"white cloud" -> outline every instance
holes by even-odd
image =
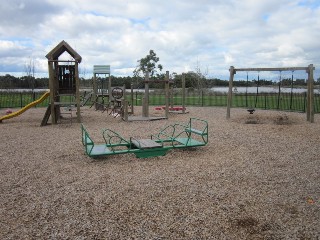
[[[1,5],[0,12],[0,51],[2,71],[10,70],[22,71],[24,61],[31,57],[38,60],[38,71],[47,71],[45,55],[62,40],[67,41],[83,58],[82,64],[90,72],[95,64],[111,64],[112,74],[125,75],[131,75],[139,59],[145,56],[150,49],[154,50],[160,58],[165,70],[179,72],[194,70],[199,62],[203,69],[208,68],[210,76],[215,77],[223,75],[228,76],[228,70],[231,64],[237,67],[299,66],[306,66],[311,63],[320,68],[320,26],[320,8],[316,1],[312,0],[305,1],[291,0],[245,0],[241,1],[233,0],[201,0],[194,2],[173,0],[169,1],[142,0],[130,1],[100,0],[93,1],[81,0],[70,1],[58,0],[30,0],[26,1],[18,0],[4,0]]]

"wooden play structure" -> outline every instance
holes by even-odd
[[[112,86],[111,80],[110,69],[110,65],[94,65],[93,70],[93,94],[94,100],[91,106],[95,106],[95,110],[107,111],[110,115],[119,116],[123,108],[123,102],[125,98],[125,86]]]
[[[46,125],[51,114],[52,124],[57,124],[61,116],[61,112],[60,107],[68,107],[72,106],[76,107],[77,121],[81,123],[80,108],[80,94],[79,90],[80,86],[78,64],[81,63],[82,58],[68,43],[63,40],[45,56],[48,60],[49,81],[50,97],[50,102],[44,117],[42,121],[41,126]],[[66,51],[74,60],[63,60],[58,58]]]
[[[145,93],[144,91],[144,96],[142,99],[142,116],[129,116],[128,113],[128,108],[125,102],[123,118],[126,121],[150,121],[154,120],[167,119],[169,114],[169,71],[166,71],[165,79],[163,80],[157,80],[157,81],[149,79],[149,74],[150,73],[146,72],[144,83],[144,87]],[[166,108],[165,112],[165,116],[155,116],[157,117],[150,116],[149,111],[149,83],[151,83],[152,82],[158,82],[156,83],[164,82],[165,84],[165,104]]]
[[[187,113],[185,101],[186,96],[185,89],[185,73],[182,73],[182,84],[181,88],[182,94],[181,102],[181,106],[175,106],[174,103],[174,88],[173,84],[171,84],[170,91],[170,95],[169,112],[172,113],[176,113],[183,114]]]
[[[169,71],[166,71],[166,75],[164,80],[149,80],[149,73],[146,73],[144,83],[145,89],[144,96],[142,99],[142,116],[129,116],[127,103],[128,102],[124,101],[123,106],[123,112],[122,116],[124,121],[148,121],[164,119],[168,119],[170,113],[180,113],[184,114],[188,112],[186,111],[185,98],[185,73],[182,74],[182,97],[181,101],[182,105],[180,106],[174,106],[173,91],[173,81],[170,81],[169,76]],[[165,83],[165,105],[161,106],[155,107],[155,110],[164,110],[165,114],[164,116],[150,116],[149,111],[149,83]],[[133,89],[131,86],[131,101],[133,104]],[[131,106],[131,113],[134,112],[132,104]]]
[[[146,158],[160,156],[164,156],[170,149],[181,148],[185,148],[205,146],[208,142],[208,123],[204,120],[194,118],[190,118],[188,123],[186,124],[175,123],[166,127],[156,134],[149,137],[151,138],[143,139],[139,139],[131,137],[128,139],[123,138],[121,135],[110,129],[103,129],[102,134],[105,141],[106,142],[97,144],[93,141],[85,127],[81,124],[82,136],[82,143],[85,149],[85,153],[92,158],[102,156],[133,153],[139,158]]]
[[[227,113],[226,118],[230,120],[230,114],[232,106],[233,84],[234,75],[238,72],[243,71],[247,72],[254,71],[258,72],[263,71],[279,71],[280,73],[283,71],[304,71],[308,74],[307,87],[307,112],[306,110],[307,116],[307,121],[311,122],[312,124],[314,121],[314,78],[313,73],[315,69],[315,68],[312,63],[307,67],[291,67],[269,68],[236,68],[233,66],[230,67],[229,87],[227,103]],[[254,109],[248,109],[251,114],[252,114]]]
[[[181,106],[175,106],[174,103],[174,83],[171,79],[171,81],[169,81],[169,113],[174,113],[183,114],[187,113],[186,109],[185,100],[185,75],[186,74],[182,73],[182,91]],[[166,106],[159,106],[155,107],[155,110],[165,110],[166,108]]]
[[[111,90],[111,82],[110,69],[110,65],[94,65],[93,68],[93,93],[95,101],[94,101],[93,105],[94,105],[96,110],[103,110],[108,107],[109,101],[109,94]]]

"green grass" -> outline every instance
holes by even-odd
[[[306,94],[299,94],[281,93],[280,96],[277,94],[261,94],[257,96],[254,94],[249,95],[241,94],[237,94],[233,95],[232,102],[233,107],[266,109],[276,109],[303,112],[306,108]],[[7,93],[9,92],[0,92],[0,108],[20,108],[39,98],[43,94],[42,92],[33,94],[26,92],[19,93],[15,92]],[[191,93],[186,95],[185,102],[186,106],[227,106],[227,94],[199,94]],[[152,106],[158,106],[165,105],[165,94],[158,94],[151,93],[149,97],[149,104]],[[134,97],[133,105],[142,106],[143,93],[136,93]],[[315,94],[314,102],[315,112],[320,113],[320,94]],[[182,104],[182,95],[175,95],[173,98],[173,104],[178,106]],[[60,101],[66,102],[75,101],[68,96],[62,96]],[[49,97],[41,103],[36,107],[46,107],[49,103]],[[131,96],[126,94],[126,99],[130,102]],[[90,101],[86,104],[89,105]]]
[[[290,110],[293,111],[305,111],[306,100],[306,96],[303,94],[295,94],[291,95],[282,93],[279,97],[278,94],[261,94],[257,96],[253,95],[249,95],[241,94],[233,95],[232,102],[232,106],[235,107],[253,108],[268,109]],[[187,95],[185,99],[185,104],[188,106],[227,106],[227,94],[210,95],[197,96],[195,95]],[[154,95],[150,94],[149,99],[149,105],[165,105],[165,95],[159,95],[161,94]],[[135,95],[134,105],[142,106],[142,102],[143,94]],[[182,96],[175,96],[173,100],[173,105],[182,105]],[[320,98],[318,95],[315,99],[315,109],[318,113],[320,109],[316,103]],[[126,100],[130,101],[129,95]]]
[[[21,108],[34,101],[38,99],[42,96],[44,92],[31,93],[25,92],[20,92],[22,93],[16,92],[12,92],[6,93],[0,92],[0,108]],[[35,106],[36,107],[47,107],[49,103],[49,97],[42,102]],[[68,96],[62,96],[60,100],[66,102],[70,101],[70,97]]]

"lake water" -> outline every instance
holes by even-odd
[[[233,92],[236,93],[255,93],[257,92],[257,88],[255,87],[233,87]],[[277,93],[279,92],[279,88],[277,87],[259,87],[258,89],[259,93]],[[215,87],[210,89],[211,91],[223,93],[228,93],[229,89],[228,87]],[[302,93],[307,92],[307,89],[305,88],[293,88],[292,91],[294,93]],[[280,89],[282,93],[291,93],[291,88],[286,88],[282,87]],[[319,89],[315,89],[314,92],[316,93],[320,93]]]

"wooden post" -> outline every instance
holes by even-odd
[[[111,74],[109,73],[108,88],[108,103],[110,103],[111,99],[111,89],[112,85],[111,80]],[[111,73],[111,70],[110,71]]]
[[[75,73],[76,89],[76,97],[77,113],[77,122],[79,123],[81,122],[80,105],[80,84],[79,75],[78,66],[78,62],[75,62]]]
[[[50,102],[51,118],[52,124],[56,124],[57,120],[55,114],[55,108],[54,104],[55,98],[55,90],[56,92],[55,83],[55,77],[53,69],[54,62],[49,61],[48,63],[49,79],[50,98]]]
[[[306,71],[308,75],[307,82],[307,96],[306,100],[307,104],[305,105],[307,105],[306,109],[307,121],[310,121],[310,100],[309,102],[310,98],[309,100],[310,94],[310,72],[308,68]]]
[[[185,73],[182,73],[182,113],[185,114],[185,96],[186,98],[185,93]]]
[[[146,106],[145,100],[145,96],[143,95],[141,99],[142,109],[142,116],[145,117],[145,104]]]
[[[133,89],[133,85],[131,82],[131,114],[134,114],[134,105],[133,107],[134,101],[134,94]]]
[[[145,91],[143,105],[143,107],[142,111],[143,109],[142,116],[145,117],[149,117],[149,72],[146,72],[145,81]]]
[[[169,71],[166,71],[165,80],[165,116],[168,120],[169,114]]]
[[[126,86],[124,83],[123,88],[123,97],[122,98],[126,100]]]
[[[123,100],[123,116],[122,117],[125,122],[129,121],[128,120],[128,101],[127,100]]]
[[[309,64],[307,72],[308,74],[307,87],[308,85],[307,98],[307,121],[309,121],[311,123],[315,122],[314,121],[314,86],[313,69],[314,69],[313,64]]]
[[[94,101],[96,101],[98,97],[97,84],[96,72],[95,74],[94,72],[93,79],[93,89],[94,95],[93,93],[94,97]],[[95,111],[96,109],[97,111],[98,107],[97,103],[94,103],[95,107]]]
[[[230,112],[232,105],[232,95],[233,81],[235,72],[234,67],[235,66],[231,66],[229,70],[230,72],[229,83],[229,87],[227,103],[227,114],[226,118],[229,119],[230,119]]]
[[[170,90],[170,107],[173,108],[174,106],[174,84],[172,84]]]

